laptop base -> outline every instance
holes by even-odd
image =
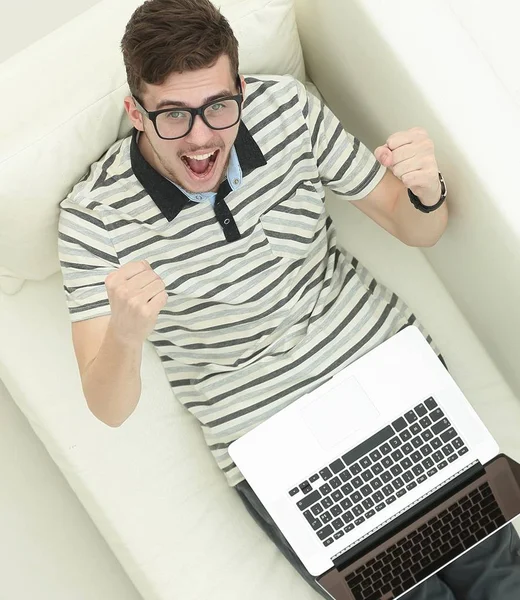
[[[399,597],[503,527],[520,513],[520,464],[501,453],[484,467],[477,465],[444,487],[338,558],[335,567],[316,579],[317,583],[335,600],[392,600]]]

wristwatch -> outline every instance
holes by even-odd
[[[446,198],[447,194],[447,187],[441,173],[439,171],[439,178],[441,185],[441,196],[439,201],[435,204],[431,206],[427,206],[423,204],[415,194],[408,188],[408,193],[410,200],[415,207],[417,209],[425,213],[429,213],[434,211],[438,209],[444,202]]]

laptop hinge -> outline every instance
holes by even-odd
[[[339,571],[391,537],[398,531],[403,529],[455,493],[465,487],[485,473],[485,469],[480,462],[476,461],[434,490],[422,499],[418,500],[416,504],[404,509],[402,513],[384,524],[378,529],[371,532],[363,539],[356,542],[340,554],[332,558],[337,571]]]

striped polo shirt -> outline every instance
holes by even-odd
[[[162,362],[174,396],[199,420],[207,445],[231,487],[245,479],[228,454],[229,444],[326,380],[408,324],[415,323],[438,354],[434,342],[403,301],[377,281],[352,254],[338,244],[335,228],[324,207],[324,185],[349,201],[364,198],[381,180],[386,170],[357,138],[346,132],[328,107],[291,76],[249,76],[243,112],[234,146],[242,174],[242,182],[233,190],[225,178],[213,202],[192,201],[183,190],[154,170],[142,157],[134,134],[113,144],[60,204],[59,229],[59,253],[66,301],[72,322],[111,314],[104,280],[110,272],[132,261],[146,259],[165,283],[168,299],[149,338]]]

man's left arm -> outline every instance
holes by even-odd
[[[439,240],[446,228],[448,220],[448,209],[446,201],[437,209],[428,213],[421,212],[411,202],[408,193],[408,188],[417,196],[424,206],[434,206],[441,198],[441,183],[438,175],[439,171],[434,153],[434,144],[424,129],[417,127],[409,130],[395,133],[388,138],[385,145],[379,147],[373,152],[378,161],[388,169],[381,181],[365,198],[351,202],[359,209],[407,245],[424,247],[432,246]]]

